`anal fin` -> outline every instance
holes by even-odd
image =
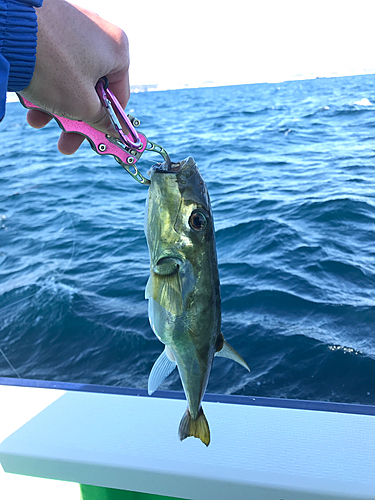
[[[149,395],[153,394],[164,380],[169,376],[176,366],[176,362],[171,349],[166,345],[165,348],[154,364],[151,370],[148,381],[148,393]]]

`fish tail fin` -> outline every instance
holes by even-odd
[[[197,419],[192,419],[189,409],[187,409],[181,420],[179,428],[179,437],[181,441],[188,437],[192,436],[198,438],[207,446],[209,445],[210,441],[210,432],[208,423],[203,411],[202,407],[200,407]]]

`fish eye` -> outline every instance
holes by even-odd
[[[189,224],[192,229],[196,231],[203,231],[207,225],[207,221],[206,217],[203,213],[198,211],[194,211],[190,216],[189,220]]]

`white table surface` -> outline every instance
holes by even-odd
[[[180,443],[177,435],[178,425],[186,407],[186,401],[179,400],[30,388],[0,386],[1,415],[0,426],[0,438],[5,439],[0,445],[0,461],[5,471],[27,475],[197,500],[222,499],[290,500],[375,499],[375,416],[317,411],[204,402],[204,409],[211,428],[211,445],[207,448],[197,439],[189,438]]]

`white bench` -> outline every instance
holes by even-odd
[[[246,398],[224,397],[225,401],[250,402],[246,404],[204,401],[203,405],[211,430],[211,443],[207,449],[198,439],[189,438],[180,443],[177,435],[178,425],[186,407],[186,400],[143,396],[112,394],[29,387],[0,386],[1,421],[0,428],[8,435],[0,445],[0,463],[6,472],[194,500],[249,500],[292,500],[375,499],[375,407],[363,407],[364,414],[344,413],[338,410],[351,411],[351,405],[332,405],[328,403],[304,403]],[[311,410],[295,408],[300,404]],[[353,406],[353,411],[361,411],[361,407]]]

